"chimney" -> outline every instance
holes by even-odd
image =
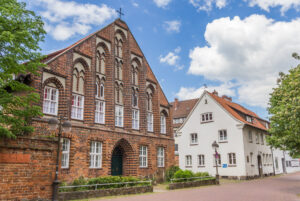
[[[228,95],[223,95],[222,98],[228,101],[232,102],[232,97],[226,96]]]
[[[174,103],[174,110],[177,110],[178,106],[178,98],[175,98]]]
[[[218,92],[215,90],[211,93],[213,94],[217,96],[218,96]]]

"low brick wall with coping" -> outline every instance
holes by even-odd
[[[128,194],[138,194],[142,193],[153,192],[153,187],[152,185],[150,186],[138,186],[132,187],[114,188],[110,189],[92,190],[84,191],[64,192],[60,192],[59,195],[59,201],[74,200],[78,199],[95,198],[107,196],[127,195]]]
[[[214,178],[212,179],[204,180],[192,181],[182,182],[170,183],[169,185],[169,189],[171,190],[184,188],[195,187],[210,185],[216,185],[220,183]]]

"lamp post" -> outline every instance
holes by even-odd
[[[55,175],[55,179],[53,183],[53,196],[52,200],[54,201],[58,201],[58,189],[60,181],[58,180],[59,166],[60,147],[61,135],[63,131],[66,132],[72,131],[71,130],[71,123],[68,121],[61,122],[66,119],[60,115],[59,119],[55,118],[51,118],[48,122],[48,123],[50,130],[54,131],[58,128],[59,129],[58,134],[57,149],[56,168]]]
[[[218,164],[217,160],[218,154],[217,150],[219,147],[218,143],[215,141],[212,143],[212,147],[215,151],[215,158],[216,172],[216,179],[218,183],[219,181],[219,177],[218,168]]]

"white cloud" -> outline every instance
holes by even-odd
[[[181,22],[177,20],[172,20],[174,21],[165,21],[164,24],[165,25],[163,25],[167,32],[177,32],[177,34],[180,30],[181,24]]]
[[[290,56],[294,52],[300,52],[300,18],[289,22],[277,22],[262,15],[252,15],[242,20],[238,16],[231,19],[229,17],[217,19],[207,25],[205,33],[205,39],[209,45],[202,47],[196,47],[190,51],[190,56],[191,61],[188,74],[201,75],[210,80],[217,80],[226,83],[233,80],[239,84],[237,90],[239,100],[250,105],[257,106],[266,107],[268,102],[269,94],[276,85],[276,80],[280,71],[287,72],[291,67],[296,65],[296,61]]]
[[[277,7],[281,7],[281,13],[283,14],[288,10],[291,8],[294,8],[298,10],[300,6],[300,0],[245,0],[248,1],[250,6],[258,6],[263,9],[267,11],[269,11],[270,8]]]
[[[214,5],[219,9],[220,9],[226,6],[227,2],[226,0],[189,0],[190,3],[196,8],[197,8],[197,11],[211,11]]]
[[[231,96],[235,96],[235,92],[233,88],[235,85],[229,82],[230,83],[225,83],[218,86],[209,86],[205,88],[204,86],[199,88],[195,88],[191,87],[192,88],[181,87],[178,93],[176,93],[176,97],[177,97],[181,100],[191,99],[198,98],[201,96],[205,89],[206,90],[212,92],[215,90],[218,92],[219,96],[224,95]]]
[[[74,1],[50,0],[34,0],[34,5],[38,7],[39,13],[45,21],[47,25],[45,27],[49,34],[53,36],[57,40],[65,40],[77,34],[87,34],[90,29],[94,26],[101,25],[110,19],[117,16],[115,10],[111,8],[104,4],[100,6],[93,4],[88,3],[84,4],[78,3]]]
[[[177,71],[178,70],[182,70],[184,66],[179,64],[180,56],[178,54],[180,53],[181,49],[182,48],[178,47],[177,48],[170,52],[165,56],[160,55],[160,63],[165,63],[171,66],[173,66],[176,68],[173,70]]]
[[[155,4],[159,7],[163,8],[167,6],[171,1],[172,0],[153,0]]]
[[[135,2],[132,2],[132,5],[135,7],[139,7],[139,4]]]

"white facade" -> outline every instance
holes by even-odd
[[[273,157],[274,162],[274,166],[275,174],[293,173],[294,172],[300,171],[300,159],[296,159],[291,157],[288,152],[276,149],[273,152],[274,159]]]
[[[258,159],[261,158],[261,174],[273,174],[272,151],[266,144],[265,139],[266,131],[247,125],[233,116],[208,93],[204,92],[187,118],[177,132],[178,137],[175,138],[175,143],[178,144],[179,162],[180,169],[186,169],[191,170],[194,172],[207,172],[211,175],[215,175],[216,171],[214,154],[215,152],[211,145],[215,140],[219,145],[218,153],[221,155],[221,163],[218,168],[220,176],[231,176],[240,178],[259,175]],[[212,116],[212,120],[208,116],[208,122],[206,118],[202,119],[202,115],[207,113]],[[252,143],[249,139],[248,134],[250,130],[252,133]],[[256,143],[256,134],[258,134],[258,140]],[[195,142],[195,133],[197,135],[197,139]],[[203,161],[203,156],[198,155],[204,155],[204,164]],[[224,136],[226,132],[226,138]]]

